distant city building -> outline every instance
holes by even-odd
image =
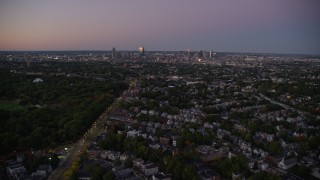
[[[209,58],[211,59],[215,57],[216,55],[216,53],[212,51],[210,51],[209,54]]]
[[[202,58],[203,56],[203,51],[199,51],[198,54],[198,58]]]
[[[140,46],[138,50],[139,50],[139,54],[143,56],[144,56],[144,52],[145,50],[143,46]]]
[[[116,51],[115,47],[113,47],[112,52],[112,58],[114,59],[116,56]]]

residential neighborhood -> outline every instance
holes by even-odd
[[[320,122],[319,95],[320,64],[318,59],[295,57],[261,56],[226,55],[196,62],[188,60],[188,54],[169,54],[150,53],[141,59],[129,60],[123,57],[116,60],[107,58],[103,55],[93,55],[88,57],[104,60],[91,62],[113,67],[125,72],[121,75],[99,75],[94,72],[78,72],[76,76],[63,71],[65,78],[83,78],[95,81],[101,81],[108,78],[119,78],[128,84],[128,88],[120,92],[106,116],[101,116],[99,122],[92,125],[88,132],[90,139],[85,135],[74,143],[88,143],[87,149],[79,151],[80,156],[72,166],[68,168],[65,177],[84,180],[93,179],[167,179],[260,179],[264,177],[272,179],[299,179],[320,178],[319,166],[320,158]],[[67,150],[61,150],[58,157],[59,163],[54,167],[46,160],[26,176],[30,179],[37,177],[45,179],[54,173],[54,169],[62,165],[74,146],[70,146]],[[22,160],[17,157],[5,162],[6,174],[13,179],[24,179],[21,174],[28,172]],[[36,86],[47,83],[46,77],[53,76],[50,71],[47,75],[40,75],[35,71],[37,77],[31,81]],[[58,152],[42,154],[47,158],[51,158]],[[13,67],[12,74],[26,73]],[[97,132],[97,136],[90,136],[91,131]],[[72,56],[62,58],[71,60]],[[93,80],[95,76],[102,79]],[[164,59],[160,62],[158,57]]]

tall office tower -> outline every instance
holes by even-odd
[[[211,50],[209,53],[209,58],[211,59],[213,56],[213,52]]]
[[[142,56],[144,56],[144,47],[142,46],[140,46],[138,50],[139,50],[139,54]]]
[[[113,60],[116,56],[116,50],[114,46],[112,49],[112,58]]]

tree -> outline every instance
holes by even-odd
[[[227,177],[231,177],[232,171],[232,163],[229,159],[225,158],[220,160],[219,160],[215,163],[217,167],[216,167],[219,172],[219,174],[220,172],[222,176]]]
[[[272,155],[276,155],[282,153],[283,151],[283,149],[279,141],[273,141],[267,144],[267,148],[268,152]]]
[[[222,175],[222,176],[230,178],[233,172],[238,171],[236,172],[240,172],[244,174],[248,174],[248,172],[250,172],[246,158],[244,156],[240,155],[241,156],[232,157],[231,159],[225,158],[221,159],[214,163],[217,169]]]
[[[247,132],[244,139],[247,141],[252,142],[253,138],[253,135],[252,137],[251,133],[248,132],[248,134]]]
[[[182,175],[183,167],[181,162],[179,160],[176,164],[175,162],[175,165],[173,169],[173,175],[174,179],[182,179]]]
[[[59,159],[57,154],[55,154],[51,157],[50,158],[49,162],[50,164],[53,168],[53,169],[57,168],[59,163]]]
[[[0,131],[0,138],[5,140],[0,145],[0,154],[12,152],[14,150],[27,150],[31,148],[37,149],[56,146],[67,141],[72,141],[79,138],[105,109],[109,105],[113,102],[114,97],[118,96],[123,89],[127,88],[127,84],[122,82],[121,77],[115,77],[105,78],[109,81],[98,81],[77,77],[72,78],[61,76],[57,77],[53,76],[46,76],[43,84],[37,84],[32,83],[33,78],[24,74],[16,74],[4,71],[1,67],[1,75],[0,80],[1,88],[0,92],[9,91],[0,94],[0,99],[11,100],[21,99],[20,103],[11,108],[22,109],[18,111],[9,111],[0,107],[1,126]],[[39,64],[34,66],[33,70],[39,70],[48,73],[55,73],[57,67],[67,70],[73,69],[69,72],[80,72],[85,68],[87,72],[96,73],[103,69],[109,69],[111,72],[119,70],[116,68],[110,68],[110,65],[104,66],[88,65],[83,63],[69,64],[53,62],[49,62],[50,66],[43,67]],[[36,103],[43,107],[35,107]]]
[[[306,178],[311,174],[311,170],[310,168],[303,165],[295,165],[293,168],[294,171],[293,172],[299,176],[304,177],[302,178]]]
[[[197,179],[197,172],[196,170],[192,165],[188,164],[184,164],[184,166],[182,172],[182,178],[185,179]]]
[[[90,172],[92,176],[92,180],[101,180],[103,178],[104,172],[103,168],[98,165],[93,165],[88,167],[88,171]]]
[[[116,177],[112,171],[107,172],[103,177],[103,180],[116,180]]]
[[[127,167],[132,167],[133,165],[133,161],[131,157],[129,157],[125,160],[124,165]]]
[[[320,137],[318,136],[313,136],[315,137],[310,137],[308,141],[309,147],[312,149],[317,149],[320,145]]]
[[[207,122],[211,123],[215,121],[215,116],[210,114],[208,115],[206,115],[203,120],[205,121],[203,122]]]
[[[308,142],[303,142],[299,143],[299,152],[302,154],[307,154],[307,153],[310,149],[309,144],[308,146]]]
[[[288,135],[287,131],[283,130],[280,130],[279,133],[279,137],[285,140],[287,139]]]

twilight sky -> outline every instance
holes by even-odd
[[[320,54],[320,0],[314,0],[110,0],[106,1],[96,0],[0,0],[0,50],[110,50],[114,46],[119,50],[136,50],[138,46],[144,45],[147,50],[205,50],[243,52],[296,53]]]

